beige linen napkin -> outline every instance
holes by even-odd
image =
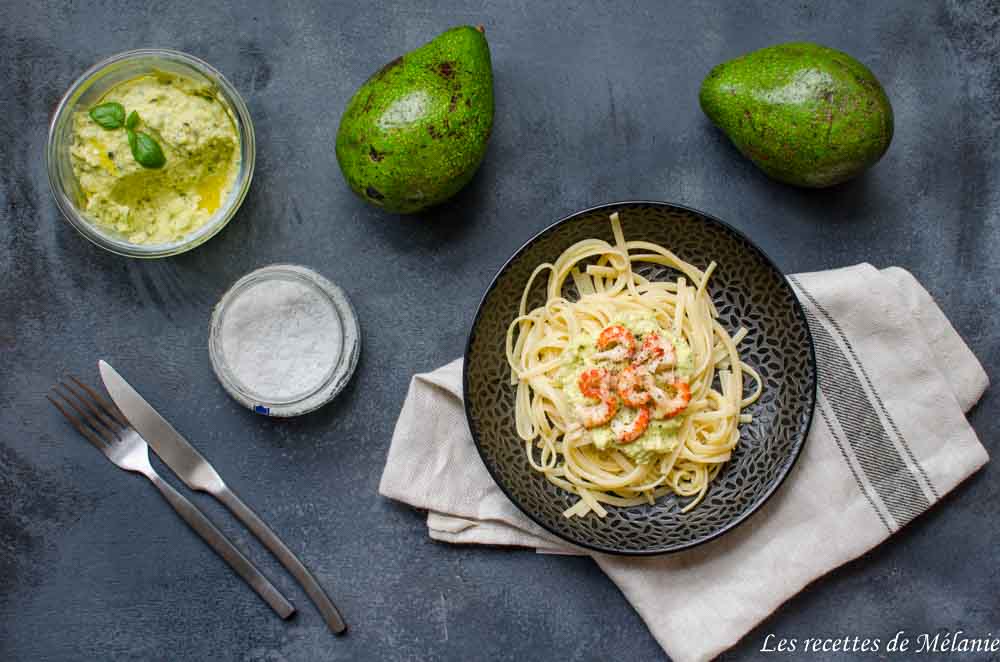
[[[527,546],[549,553],[590,553],[637,610],[663,648],[677,662],[708,660],[731,646],[779,606],[813,580],[880,544],[989,460],[964,414],[975,404],[989,383],[984,370],[923,287],[907,272],[898,268],[880,270],[864,265],[790,277],[806,312],[814,338],[819,368],[819,396],[810,434],[798,463],[777,493],[742,526],[710,543],[682,553],[641,559],[595,554],[570,547],[530,521],[503,494],[488,475],[469,435],[462,404],[461,360],[413,378],[394,433],[380,487],[380,494],[428,511],[429,536],[447,542]]]

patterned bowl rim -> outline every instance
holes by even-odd
[[[469,404],[469,362],[463,358],[463,405],[468,425],[478,453],[492,479],[511,502],[530,519],[551,534],[575,546],[601,553],[625,556],[654,556],[670,554],[694,548],[714,540],[745,522],[767,502],[784,482],[801,455],[813,422],[818,389],[818,376],[814,341],[802,304],[786,276],[766,252],[740,230],[713,215],[692,207],[670,202],[647,200],[625,200],[601,204],[571,213],[538,232],[518,248],[499,269],[482,296],[470,329],[463,357],[468,357],[487,301],[500,279],[511,266],[531,245],[564,224],[591,213],[635,206],[664,207],[693,213],[707,223],[716,225],[740,239],[761,257],[766,267],[777,273],[792,299],[795,312],[806,331],[809,350],[808,362],[812,377],[806,425],[801,429],[790,458],[785,462],[772,484],[760,498],[735,519],[707,536],[667,549],[643,550],[627,550],[575,539],[557,531],[523,505],[506,487],[487,460],[481,442],[478,426]]]

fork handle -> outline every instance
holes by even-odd
[[[319,610],[330,630],[336,634],[342,634],[347,627],[340,614],[319,583],[294,554],[290,551],[276,534],[228,487],[212,493],[222,503],[244,524],[246,525],[296,579]]]
[[[208,545],[227,562],[236,573],[245,580],[263,600],[283,619],[290,617],[295,611],[294,607],[270,582],[214,525],[199,509],[154,472],[149,478],[182,519],[203,538]]]

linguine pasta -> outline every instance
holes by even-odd
[[[681,512],[695,508],[739,441],[739,424],[751,420],[742,410],[759,398],[763,384],[755,370],[741,361],[736,347],[748,331],[742,327],[732,337],[717,321],[717,312],[705,288],[717,264],[713,261],[703,272],[656,243],[625,240],[617,214],[610,215],[615,244],[588,238],[566,249],[555,262],[538,265],[525,287],[518,316],[508,326],[506,352],[516,390],[516,427],[531,467],[557,486],[580,497],[564,516],[606,515],[604,505],[631,506],[649,502],[669,493],[691,498]],[[632,270],[636,262],[667,266],[680,274],[674,282],[651,281]],[[547,279],[545,304],[527,311],[528,298],[535,280],[546,273]],[[574,301],[563,297],[563,288],[572,283],[579,295]],[[754,384],[749,396],[744,397],[744,381]]]

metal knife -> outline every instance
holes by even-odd
[[[225,505],[241,522],[249,528],[296,579],[319,610],[331,631],[339,635],[346,630],[346,625],[338,611],[314,577],[278,537],[223,481],[211,464],[147,402],[106,361],[100,360],[99,369],[104,383],[112,399],[131,424],[169,468],[191,489],[208,493]]]

